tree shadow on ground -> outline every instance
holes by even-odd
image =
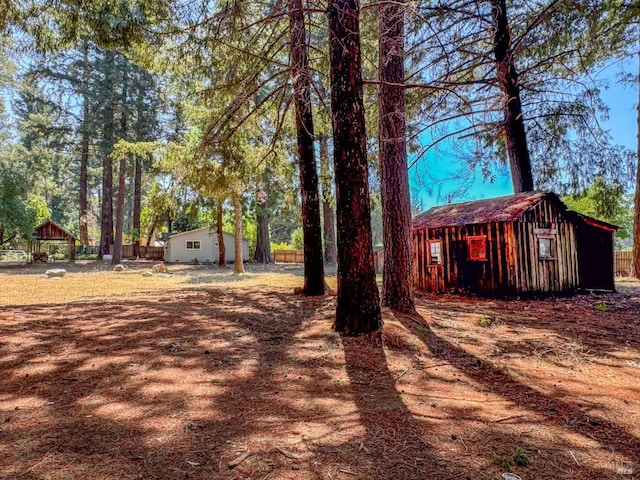
[[[600,417],[560,398],[533,388],[526,384],[526,379],[517,380],[502,369],[470,353],[460,346],[452,343],[434,332],[420,315],[405,316],[399,315],[398,320],[426,346],[434,359],[446,362],[491,394],[499,396],[521,409],[529,411],[538,418],[537,422],[550,426],[569,435],[576,435],[595,442],[602,448],[625,457],[626,465],[634,465],[640,457],[640,439],[623,427],[606,418]],[[616,478],[615,470],[578,464],[579,462],[574,458],[577,465],[575,472],[559,470],[557,478],[572,478],[589,479]],[[560,440],[556,448],[571,449],[570,445]],[[536,467],[531,467],[529,475],[536,474]],[[487,425],[487,430],[494,427]]]
[[[561,339],[565,339],[601,356],[614,354],[622,348],[629,347],[640,353],[640,290],[637,296],[618,294],[607,294],[598,296],[578,295],[573,297],[526,301],[518,300],[490,300],[448,295],[447,296],[421,295],[423,306],[433,312],[434,317],[454,317],[460,314],[483,316],[492,321],[496,320],[501,324],[528,329],[532,331],[552,331]],[[500,347],[517,351],[523,346],[516,342],[510,345],[506,341]]]
[[[427,478],[439,468],[395,389],[381,345],[365,345],[361,339],[341,339],[330,328],[335,306],[333,297],[307,298],[274,287],[264,291],[227,287],[199,291],[180,291],[142,298],[13,307],[0,313],[0,477],[8,479],[203,479],[289,479],[293,480]],[[449,459],[439,478],[456,465]]]
[[[351,446],[356,465],[363,467],[376,479],[391,479],[419,480],[429,478],[440,479],[471,478],[479,473],[457,464],[455,458],[438,456],[434,453],[425,439],[429,437],[428,432],[422,432],[396,389],[396,378],[389,369],[379,331],[375,334],[358,337],[343,337],[342,342],[344,348],[347,372],[351,383],[351,393],[358,410],[360,421],[365,430],[365,434],[359,437]]]
[[[429,418],[417,418],[407,407],[398,388],[398,374],[391,371],[383,345],[367,337],[342,339],[330,330],[335,307],[333,297],[305,298],[283,288],[245,289],[229,286],[198,291],[169,292],[159,296],[52,305],[19,306],[0,311],[0,453],[0,477],[10,479],[209,479],[332,480],[361,479],[492,479],[463,457],[448,456],[431,448]],[[638,439],[621,428],[593,415],[588,419],[580,408],[521,384],[450,342],[429,332],[426,341],[417,329],[425,324],[403,319],[427,347],[433,358],[452,365],[483,387],[512,402],[526,404],[553,426],[592,438],[621,452],[627,458],[638,458]],[[480,415],[472,408],[450,407],[445,408],[450,417],[474,420]],[[581,476],[560,475],[556,478],[610,478],[611,473],[592,468],[580,470]],[[509,437],[495,426],[486,428],[487,433]],[[228,466],[235,459],[242,459],[234,468]]]
[[[0,473],[1,478],[213,478],[243,478],[242,469],[267,473],[284,462],[273,453],[273,442],[263,446],[255,437],[268,436],[275,422],[283,421],[282,413],[290,409],[289,398],[281,403],[275,374],[289,365],[286,351],[305,318],[318,306],[284,293],[270,293],[268,297],[216,290],[206,292],[184,293],[161,299],[92,304],[48,305],[13,308],[10,315],[2,315],[2,360],[0,366],[4,380],[0,389],[2,421]],[[254,455],[233,470],[225,464],[246,450]]]

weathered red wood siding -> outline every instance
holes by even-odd
[[[439,292],[450,290],[465,291],[491,296],[516,295],[522,293],[573,291],[579,287],[575,226],[555,205],[547,201],[542,201],[526,212],[518,220],[511,222],[494,222],[478,224],[418,229],[414,230],[414,277],[416,289],[424,291]],[[486,236],[487,246],[486,260],[470,260],[467,241],[469,236]],[[440,240],[442,244],[442,265],[429,265],[429,240]],[[538,240],[541,231],[546,232],[546,236],[552,238],[552,258],[540,258]]]
[[[458,290],[476,292],[484,294],[515,292],[516,280],[513,256],[514,248],[511,224],[502,222],[485,224],[456,226],[418,230],[414,230],[415,280],[416,288],[423,291],[440,292],[448,290]],[[468,236],[486,236],[486,260],[470,260],[467,242]],[[442,263],[438,265],[428,265],[430,240],[440,240],[442,247]]]

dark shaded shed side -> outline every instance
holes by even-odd
[[[598,290],[615,291],[615,273],[614,234],[618,227],[580,214],[575,214],[582,220],[577,226],[577,240],[578,264],[580,283],[580,288],[584,290]]]

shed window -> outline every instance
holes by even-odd
[[[469,236],[467,238],[469,257],[470,260],[483,261],[487,259],[486,236]]]
[[[553,237],[538,237],[538,250],[540,259],[553,259],[554,257],[553,252],[554,248],[554,241]]]
[[[201,242],[199,241],[186,241],[186,249],[189,250],[200,250],[201,248]]]
[[[434,241],[429,241],[429,265],[437,265],[442,264],[442,242],[438,240]]]

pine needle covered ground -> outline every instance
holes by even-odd
[[[171,278],[140,276],[150,265],[138,265],[120,274],[97,264],[71,266],[66,277],[51,281],[40,276],[44,268],[0,271],[0,479],[335,479],[495,479],[510,470],[524,479],[616,479],[640,477],[640,282],[620,282],[618,294],[532,301],[487,301],[454,296],[418,296],[418,317],[397,317],[386,310],[384,335],[343,339],[330,330],[335,305],[333,296],[306,298],[292,292],[303,281],[297,266],[249,267],[249,275],[236,276],[213,267],[175,267]]]

